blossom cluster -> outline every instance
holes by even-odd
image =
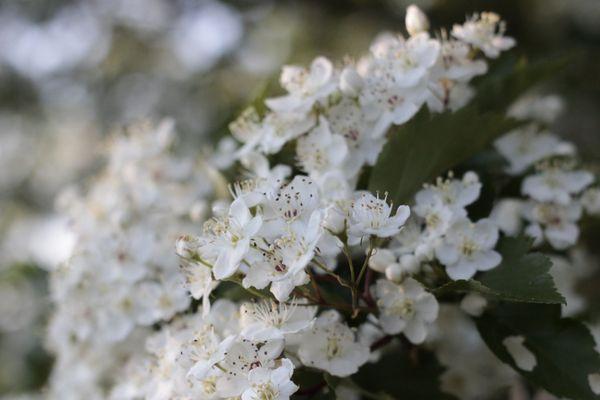
[[[384,273],[390,280],[401,280],[404,276],[417,273],[425,267],[442,263],[447,274],[452,280],[468,279],[474,276],[477,271],[484,271],[496,267],[501,261],[501,256],[493,250],[498,239],[498,229],[495,223],[488,219],[481,219],[475,222],[469,219],[466,207],[478,200],[482,186],[477,175],[470,170],[460,179],[455,179],[452,175],[447,179],[438,178],[436,185],[427,185],[415,195],[415,203],[411,220],[403,230],[387,248],[378,250],[370,261],[371,268]]]
[[[450,177],[420,191],[412,215],[408,206],[388,204],[387,196],[356,189],[364,167],[375,163],[393,125],[404,124],[424,106],[433,111],[455,110],[467,103],[473,94],[468,81],[488,70],[483,56],[494,57],[514,44],[513,39],[503,36],[504,28],[497,15],[490,13],[477,15],[436,38],[429,36],[426,16],[414,6],[407,11],[407,37],[397,34],[381,34],[372,44],[369,54],[356,61],[348,61],[338,67],[324,57],[317,57],[309,67],[285,66],[280,79],[287,94],[265,100],[266,113],[250,107],[230,126],[232,134],[241,144],[232,155],[244,168],[245,178],[230,185],[233,201],[213,205],[213,217],[205,222],[202,235],[181,235],[176,245],[188,291],[202,303],[202,312],[165,326],[154,341],[147,342],[153,356],[132,362],[126,369],[141,379],[127,378],[112,393],[117,398],[226,398],[230,397],[286,399],[299,388],[290,380],[296,368],[320,369],[336,377],[348,377],[377,355],[378,340],[401,333],[409,343],[422,344],[438,315],[439,303],[420,280],[434,261],[453,279],[469,278],[478,270],[490,269],[500,264],[501,256],[493,250],[499,233],[491,220],[470,221],[465,208],[478,198],[481,185],[475,172],[466,173],[461,180]],[[210,298],[224,281],[239,285],[261,301],[236,304],[221,300],[210,306]],[[320,291],[320,282],[335,281],[349,292],[350,303],[333,303]],[[367,319],[358,325],[350,320],[363,312]]]
[[[442,379],[444,390],[466,398],[480,398],[490,388],[512,383],[515,375],[491,356],[466,314],[482,315],[487,299],[472,293],[462,297],[459,306],[440,304],[431,289],[439,283],[470,279],[503,263],[497,245],[500,236],[524,233],[560,251],[576,243],[580,208],[598,212],[599,190],[589,188],[595,177],[577,166],[573,146],[545,131],[560,107],[554,98],[523,100],[512,107],[509,116],[530,122],[498,139],[494,147],[506,161],[505,175],[520,180],[523,199],[501,198],[490,215],[480,219],[471,209],[480,200],[483,184],[477,172],[450,173],[419,189],[410,205],[392,205],[388,193],[370,193],[361,182],[366,168],[375,164],[394,127],[406,123],[425,106],[433,113],[458,110],[472,99],[471,79],[487,72],[486,58],[494,58],[514,45],[498,15],[491,13],[476,14],[448,32],[430,35],[428,19],[417,7],[409,6],[406,18],[408,36],[386,33],[376,38],[366,56],[337,65],[319,56],[308,67],[284,66],[280,80],[286,94],[264,100],[265,107],[249,107],[229,126],[233,137],[223,141],[201,174],[191,160],[172,156],[173,133],[168,123],[114,139],[105,170],[84,196],[65,195],[63,201],[71,214],[78,240],[71,260],[52,273],[52,295],[57,307],[49,329],[49,342],[58,357],[50,388],[55,398],[165,399],[288,399],[294,394],[306,394],[295,373],[319,371],[336,378],[348,378],[383,355],[382,347],[427,345],[447,368]],[[523,370],[532,370],[537,362],[520,335],[505,338],[504,346]],[[212,183],[234,174],[232,164],[239,163],[243,176],[229,185],[230,198],[214,200]],[[361,390],[345,380],[339,387],[341,398],[355,398]],[[316,388],[329,390],[324,380]],[[221,176],[209,164],[224,170]],[[194,229],[203,220],[201,233]]]
[[[172,121],[165,120],[155,128],[144,123],[131,127],[126,134],[114,135],[108,146],[106,166],[83,195],[69,189],[59,198],[60,205],[70,217],[72,231],[77,239],[70,259],[51,272],[51,296],[55,309],[48,327],[48,346],[57,357],[50,385],[51,394],[57,398],[103,398],[103,383],[111,378],[118,359],[144,349],[135,343],[143,342],[149,328],[157,322],[170,319],[177,313],[187,309],[191,301],[187,292],[182,286],[177,267],[177,260],[172,248],[179,231],[194,228],[190,212],[202,210],[202,200],[211,193],[211,187],[204,173],[199,172],[194,160],[173,156],[170,151],[175,138]]]
[[[551,131],[551,126],[560,115],[563,108],[562,100],[554,95],[529,94],[520,99],[509,108],[508,115],[523,122],[522,126],[503,135],[495,143],[494,147],[504,160],[503,172],[509,180],[519,183],[518,193],[512,193],[510,197],[499,196],[489,218],[503,234],[510,236],[525,235],[531,237],[538,248],[552,259],[551,275],[560,292],[566,299],[566,305],[561,306],[563,315],[572,317],[585,309],[586,301],[576,289],[577,284],[591,275],[596,260],[584,249],[576,244],[580,230],[578,223],[584,210],[591,215],[597,215],[598,199],[594,196],[598,189],[592,186],[596,179],[593,174],[580,166],[574,145],[561,139]],[[441,363],[447,368],[442,377],[442,389],[461,398],[480,398],[501,387],[512,386],[516,394],[521,390],[515,373],[497,360],[490,352],[480,338],[474,325],[466,316],[480,316],[487,305],[487,299],[472,292],[464,297],[458,306],[448,304],[443,306],[428,343],[435,351]],[[523,344],[523,336],[510,336],[503,343],[521,370],[531,371],[538,363],[534,356]]]
[[[536,246],[546,242],[555,250],[564,250],[575,245],[579,236],[579,229],[577,223],[581,217],[584,208],[591,214],[597,214],[599,201],[598,189],[588,188],[596,180],[592,173],[579,167],[574,145],[564,141],[549,131],[548,126],[560,113],[563,104],[554,95],[543,97],[525,98],[513,105],[509,112],[510,116],[528,121],[529,123],[508,133],[496,141],[495,146],[497,150],[507,161],[506,173],[512,176],[522,177],[521,194],[526,200],[506,199],[498,204],[497,212],[500,227],[506,234],[513,235],[520,231],[523,218],[526,223],[525,232],[535,239]]]

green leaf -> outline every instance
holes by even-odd
[[[528,88],[553,74],[564,66],[564,61],[542,61],[530,63],[510,57],[477,83],[478,94],[468,105],[455,112],[431,113],[425,107],[409,122],[392,130],[388,141],[371,172],[368,189],[373,192],[388,192],[388,198],[396,204],[405,204],[410,202],[414,193],[420,189],[424,183],[432,181],[446,171],[460,164],[482,150],[498,137],[521,123],[505,117],[506,107]]]
[[[591,391],[587,375],[600,372],[600,357],[594,348],[596,343],[589,331],[582,323],[572,319],[560,319],[560,305],[550,305],[511,303],[502,303],[489,310],[480,318],[476,319],[477,327],[484,341],[497,357],[517,371],[532,383],[543,388],[559,397],[582,400],[591,400],[600,398]],[[505,337],[521,334],[525,339],[524,345],[536,356],[537,364],[531,372],[520,370],[503,344]]]
[[[547,80],[554,78],[564,70],[576,55],[572,52],[568,54],[559,54],[535,60],[528,60],[523,57],[519,57],[514,54],[508,54],[492,64],[488,73],[474,80],[474,84],[476,88],[476,95],[472,102],[477,104],[480,110],[498,110],[507,108],[515,99],[532,87]]]
[[[384,353],[381,359],[376,363],[364,365],[357,374],[352,377],[354,382],[360,387],[377,394],[379,399],[428,399],[451,400],[455,398],[451,395],[443,393],[439,388],[439,378],[445,369],[440,365],[433,353],[416,347],[410,349],[414,351],[411,356],[403,349],[398,347]]]
[[[549,271],[552,266],[551,260],[543,254],[537,253],[529,253],[531,240],[524,237],[513,238],[505,237],[500,240],[497,250],[502,256],[502,262],[498,267],[483,273],[477,279],[453,281],[434,290],[437,296],[450,292],[465,292],[474,291],[503,301],[556,304],[565,303],[565,299],[557,290]]]
[[[430,182],[447,170],[466,160],[474,154],[482,150],[495,138],[518,125],[516,121],[507,119],[503,113],[480,113],[474,104],[456,111],[434,114],[424,108],[409,122],[393,130],[391,135],[370,175],[369,188],[372,192],[389,192],[388,198],[396,204],[405,204],[410,202],[414,193],[420,189],[424,183]]]
[[[299,368],[295,370],[292,379],[296,385],[298,385],[300,389],[292,396],[292,399],[330,400],[336,400],[335,387],[338,383],[336,378],[315,369],[309,368]]]
[[[335,391],[335,390],[340,383],[342,379],[338,377],[333,376],[327,373],[323,373],[323,377],[328,387],[329,387],[331,391]]]

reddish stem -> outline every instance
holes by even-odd
[[[376,341],[370,346],[370,351],[374,351],[390,343],[393,338],[393,336],[388,335],[381,338]]]
[[[376,307],[376,303],[372,297],[370,290],[371,282],[372,284],[373,275],[373,271],[370,267],[366,273],[363,290],[362,297],[368,305],[370,307],[374,308]]]

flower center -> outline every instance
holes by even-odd
[[[277,399],[279,393],[269,382],[264,384],[256,385],[255,387],[256,395],[253,399],[260,400],[273,400]]]
[[[465,239],[462,244],[461,248],[461,252],[466,256],[468,257],[472,255],[479,250],[479,246],[473,241],[469,239]]]
[[[327,347],[326,351],[328,359],[332,359],[338,356],[341,352],[341,348],[338,337],[333,336],[335,337],[328,337],[327,342]]]

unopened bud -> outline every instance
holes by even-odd
[[[427,17],[422,10],[415,5],[411,5],[407,7],[405,22],[406,28],[410,35],[413,36],[423,32],[427,32],[429,28],[429,22]]]
[[[385,273],[387,279],[394,282],[398,282],[402,281],[405,275],[405,273],[403,269],[399,264],[395,263],[390,265],[386,268]]]
[[[198,243],[196,238],[192,236],[188,235],[183,235],[178,238],[175,245],[176,249],[176,254],[181,257],[188,259],[193,258],[197,254],[196,251]]]
[[[397,262],[397,258],[392,251],[388,249],[377,248],[374,253],[369,260],[369,267],[374,270],[378,272],[385,272],[388,266]]]

